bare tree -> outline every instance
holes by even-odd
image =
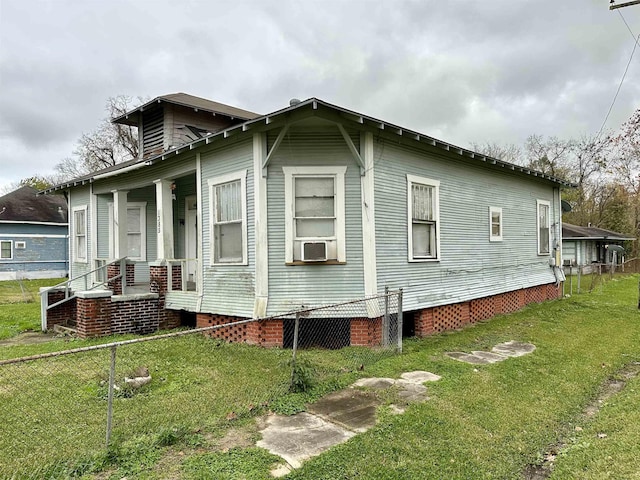
[[[522,164],[523,162],[522,151],[520,147],[514,144],[501,144],[494,142],[489,142],[481,144],[473,143],[471,145],[472,150],[487,156],[511,163],[516,164]]]
[[[574,147],[574,140],[563,140],[553,136],[546,139],[540,135],[532,135],[527,138],[525,145],[525,153],[528,166],[533,169],[553,176],[563,178],[568,177],[569,173],[569,165]]]
[[[110,121],[132,109],[133,100],[129,97],[120,95],[108,98],[105,109],[109,115],[101,121],[96,129],[89,133],[83,133],[79,140],[72,156],[64,159],[55,166],[57,180],[62,181],[93,172],[133,158],[138,156],[138,136],[137,128],[125,125],[115,124]],[[143,102],[139,97],[138,101]]]

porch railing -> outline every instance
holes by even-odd
[[[198,281],[199,263],[198,259],[167,259],[167,264],[169,265],[167,287],[168,291],[174,291],[178,290],[183,291],[196,291],[196,287]],[[177,265],[179,265],[180,277],[175,277],[173,266]],[[180,288],[175,288],[178,284]]]
[[[41,327],[42,331],[46,331],[47,327],[47,312],[51,309],[76,298],[74,291],[80,290],[77,286],[78,282],[84,283],[84,291],[91,290],[107,285],[109,282],[122,278],[122,292],[125,293],[126,283],[126,257],[124,257],[107,263],[104,259],[96,259],[97,268],[40,291],[41,299]],[[49,292],[55,290],[64,292],[64,298],[49,305]],[[114,264],[119,264],[119,274],[108,278],[107,267]],[[89,278],[93,275],[94,280],[89,286]]]

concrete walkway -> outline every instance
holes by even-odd
[[[346,389],[331,393],[308,407],[308,411],[291,416],[271,415],[266,418],[266,427],[261,431],[262,439],[256,444],[283,459],[288,463],[271,472],[276,477],[285,475],[295,468],[299,468],[304,460],[318,455],[333,446],[346,441],[359,433],[365,432],[376,424],[376,411],[382,402],[375,392],[396,387],[398,398],[408,403],[420,402],[428,399],[424,383],[439,380],[439,376],[429,372],[415,371],[402,374],[400,379],[382,378],[362,378]],[[391,406],[398,414],[404,411],[403,407]]]
[[[491,352],[481,351],[472,351],[471,353],[459,352],[447,352],[446,355],[451,358],[464,362],[477,365],[489,364],[503,361],[511,357],[519,357],[530,353],[534,351],[536,347],[532,344],[514,341],[509,341],[497,345],[493,347]]]
[[[376,424],[376,410],[383,403],[377,392],[394,388],[398,398],[406,405],[428,400],[426,383],[439,380],[441,376],[425,371],[404,372],[399,379],[385,378],[362,378],[346,389],[331,393],[308,407],[308,411],[291,416],[270,415],[266,418],[265,427],[261,430],[262,438],[256,444],[288,462],[270,473],[275,477],[284,476],[295,468],[299,468],[305,460],[318,455],[335,445],[345,442],[359,433],[365,432]],[[477,365],[494,363],[533,352],[535,348],[533,344],[511,341],[496,345],[491,352],[475,351],[470,353],[460,352],[448,352],[444,355],[457,360]],[[404,406],[390,405],[398,415],[404,412]]]

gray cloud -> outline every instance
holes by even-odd
[[[605,0],[459,2],[383,1],[186,1],[116,0],[109,2],[25,0],[21,2],[3,2],[0,27],[0,157],[3,166],[0,184],[50,170],[55,162],[71,154],[76,138],[94,129],[104,114],[105,99],[120,94],[147,98],[180,90],[263,113],[284,107],[292,97],[315,97],[465,146],[473,142],[521,142],[531,133],[573,137],[596,132],[604,119],[634,44],[618,13],[608,11]],[[606,127],[616,129],[640,104],[640,55],[638,51]],[[621,12],[637,35],[640,31],[640,7],[628,7]]]

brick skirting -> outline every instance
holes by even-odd
[[[165,294],[167,290],[167,266],[151,266],[151,286],[152,294],[112,297],[109,291],[77,292],[78,298],[50,310],[47,316],[47,329],[57,324],[75,325],[81,338],[127,333],[141,334],[154,332],[159,329],[174,328],[180,325],[180,312],[165,309]],[[547,284],[458,303],[422,309],[414,313],[415,336],[420,337],[455,329],[501,314],[514,312],[529,304],[562,297],[562,285]],[[252,321],[211,331],[208,335],[230,342],[240,342],[268,347],[284,347],[284,319],[271,319],[259,321]],[[352,318],[350,322],[350,346],[378,346],[382,340],[382,318]],[[227,315],[197,313],[196,318],[196,328],[229,324],[248,319]],[[64,292],[54,291],[49,292],[49,305],[64,297]]]
[[[540,303],[547,300],[560,298],[562,294],[562,285],[546,284],[473,300],[465,302],[423,309],[415,312],[414,317],[415,335],[421,337],[449,330],[462,328],[466,325],[491,318],[496,315],[510,313],[517,311],[531,303]]]

